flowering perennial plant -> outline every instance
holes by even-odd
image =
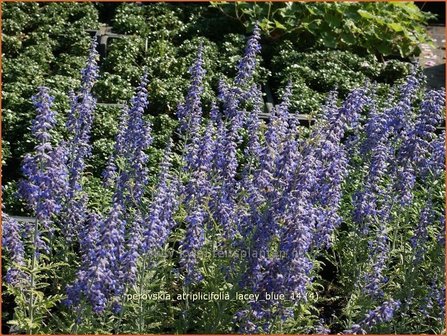
[[[32,132],[37,142],[33,153],[26,156],[23,161],[22,170],[25,178],[21,181],[20,188],[20,193],[32,210],[36,218],[36,224],[33,231],[35,246],[35,253],[37,254],[42,250],[48,251],[50,247],[46,243],[42,238],[41,231],[46,231],[50,233],[54,230],[53,221],[54,217],[63,209],[64,196],[68,190],[67,152],[64,146],[59,146],[53,143],[51,132],[56,123],[56,113],[52,110],[52,106],[54,99],[49,93],[49,89],[45,87],[40,87],[37,95],[33,96],[33,102],[37,110],[37,114],[32,126]]]
[[[19,267],[24,265],[25,249],[22,240],[21,233],[22,229],[20,223],[14,219],[9,216],[5,214],[2,219],[3,223],[3,230],[2,245],[4,249],[9,255],[11,265],[7,272],[5,276],[5,281],[10,284],[16,284],[24,280],[24,274],[20,271]]]
[[[17,290],[28,284],[34,289],[39,288],[37,273],[49,272],[44,266],[53,259],[57,282],[50,290],[57,293],[52,302],[64,301],[62,310],[40,309],[34,293],[27,297],[28,306],[18,304],[17,319],[26,316],[29,325],[12,322],[29,332],[46,332],[44,325],[69,333],[109,332],[126,333],[170,332],[317,333],[343,332],[350,334],[379,333],[438,332],[442,331],[445,294],[443,262],[445,234],[444,197],[445,134],[437,129],[443,118],[445,95],[443,91],[425,91],[423,76],[417,68],[382,102],[371,82],[353,91],[342,101],[336,91],[330,92],[316,122],[309,128],[300,125],[297,111],[291,110],[291,84],[284,91],[281,103],[273,107],[268,120],[260,120],[264,107],[261,88],[252,80],[260,50],[260,30],[255,27],[232,82],[220,81],[215,101],[208,111],[202,104],[203,83],[206,73],[202,45],[190,70],[190,89],[177,110],[179,126],[166,145],[163,158],[153,179],[150,167],[153,136],[147,113],[150,109],[147,89],[150,78],[144,73],[132,101],[122,111],[113,153],[104,172],[102,209],[89,198],[83,181],[87,178],[95,104],[92,89],[98,76],[96,44],[92,45],[79,92],[71,95],[71,109],[67,117],[68,140],[56,144],[51,135],[57,119],[49,89],[42,87],[33,99],[37,114],[31,129],[37,143],[33,152],[24,158],[20,194],[35,219],[34,225],[20,223],[12,217],[3,214],[3,244],[6,254],[8,292],[21,302]],[[231,298],[226,301],[194,301],[194,292],[226,292]],[[56,316],[67,320],[66,326],[51,319]],[[37,262],[43,250],[46,257]],[[160,293],[171,295],[165,301]]]
[[[68,154],[68,160],[67,165],[69,173],[69,185],[68,192],[64,209],[64,229],[69,238],[74,235],[81,229],[87,215],[87,194],[83,191],[82,178],[85,167],[85,160],[91,155],[91,146],[90,139],[93,120],[93,113],[96,105],[96,101],[91,92],[98,76],[99,67],[97,65],[97,60],[98,56],[96,39],[92,39],[89,57],[85,67],[81,72],[81,85],[78,93],[70,92],[70,112],[67,118],[66,126],[70,134],[70,138],[66,145]]]

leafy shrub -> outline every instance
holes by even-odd
[[[414,4],[410,2],[404,2],[336,3],[310,3],[296,2],[274,3],[257,3],[239,2],[235,3],[213,2],[212,4],[222,10],[225,14],[233,17],[249,30],[258,22],[260,27],[269,38],[274,39],[284,36],[302,45],[319,47],[366,51],[372,54],[378,53],[382,55],[397,55],[404,57],[419,53],[418,44],[431,40],[423,26],[432,15],[423,12]]]

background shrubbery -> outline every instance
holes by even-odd
[[[296,2],[264,4],[239,2],[240,3],[214,3],[222,12],[231,17],[249,30],[258,22],[266,37],[272,40],[283,38],[288,39],[296,43],[310,47],[351,50],[356,52],[383,55],[398,55],[405,57],[419,52],[418,44],[428,41],[424,25],[433,16],[423,12],[413,3],[385,3],[371,2],[366,4],[358,3],[310,3]]]

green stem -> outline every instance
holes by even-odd
[[[118,333],[120,333],[122,323],[123,319],[124,311],[124,304],[127,291],[127,289],[126,287],[121,297],[122,307],[121,311],[120,309],[118,324],[117,324],[115,332]]]
[[[77,335],[78,333],[78,329],[79,325],[78,321],[80,320],[81,314],[81,305],[77,310],[76,319],[74,327],[74,334]]]
[[[146,261],[143,257],[142,272],[140,276],[139,296],[139,306],[140,310],[139,319],[138,330],[141,335],[144,331],[144,323],[145,325],[144,317],[144,313],[143,315],[144,310],[142,298],[144,282],[144,276],[146,268]]]
[[[35,276],[35,272],[37,260],[37,255],[36,257],[37,249],[38,227],[38,220],[36,217],[34,229],[32,257],[31,271],[30,286],[30,297],[28,305],[28,315],[30,319],[30,325],[34,324],[33,323],[34,317],[34,298]],[[27,333],[29,334],[33,334],[33,330],[32,327],[28,327],[28,329]]]
[[[189,300],[189,289],[187,285],[184,285],[183,288],[184,288],[183,292],[186,294],[185,305],[185,311],[183,315],[183,322],[184,326],[183,326],[185,334],[188,330],[188,328],[189,322],[188,324]]]
[[[271,21],[270,20],[271,10],[272,2],[269,2],[268,5],[269,5],[268,9],[267,20]]]

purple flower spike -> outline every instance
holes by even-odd
[[[212,121],[209,121],[204,134],[200,138],[198,142],[198,155],[192,165],[191,177],[185,189],[185,207],[188,212],[186,219],[186,235],[181,245],[182,254],[180,263],[182,268],[186,273],[185,282],[187,284],[198,282],[202,280],[202,275],[196,270],[197,258],[197,253],[203,246],[205,242],[205,222],[209,215],[205,212],[206,199],[209,198],[212,192],[210,180],[211,168],[212,160],[215,148],[215,143],[213,139],[214,132],[215,132]]]
[[[144,111],[148,104],[147,95],[147,75],[144,74],[136,93],[131,101],[130,108],[123,111],[120,131],[116,139],[114,158],[109,163],[109,182],[114,182],[114,192],[112,198],[112,205],[106,218],[91,215],[79,233],[81,248],[86,256],[82,261],[82,265],[75,281],[69,288],[67,292],[69,305],[78,305],[82,296],[88,300],[96,313],[101,313],[111,305],[114,311],[120,310],[120,297],[126,286],[135,282],[137,270],[137,262],[142,252],[145,226],[141,204],[148,181],[147,154],[145,153],[151,143],[150,126],[144,119]],[[118,171],[118,160],[120,163]]]
[[[389,246],[385,223],[387,218],[381,218],[382,222],[381,226],[379,227],[379,231],[374,241],[370,242],[371,252],[370,259],[372,262],[372,269],[363,275],[364,285],[363,290],[365,294],[375,298],[381,298],[383,295],[383,290],[380,288],[387,282],[387,278],[382,274],[386,268],[386,263],[388,258]]]
[[[238,65],[238,73],[235,79],[235,84],[239,86],[246,84],[252,77],[256,67],[256,55],[261,51],[260,40],[260,29],[257,24],[254,28],[252,36],[248,40],[244,56],[241,60]]]
[[[187,227],[187,234],[181,247],[182,251],[181,267],[185,270],[186,274],[185,279],[185,284],[188,285],[188,284],[200,282],[203,278],[202,274],[196,269],[197,259],[197,253],[202,247],[205,241],[204,222],[206,215],[204,211],[201,207],[197,207],[186,219]]]
[[[424,256],[427,246],[428,234],[428,230],[430,225],[436,222],[435,212],[433,210],[433,205],[431,201],[428,201],[425,205],[420,214],[419,221],[413,236],[410,240],[410,243],[415,252],[414,254],[415,262],[419,263],[423,260]]]
[[[24,261],[25,251],[22,239],[22,232],[23,230],[19,222],[5,214],[2,214],[2,246],[9,256],[9,259],[11,263],[5,277],[6,282],[12,285],[18,286],[18,285],[26,283],[26,275],[21,270],[16,267],[20,266],[24,266]]]
[[[116,136],[115,140],[114,151],[109,158],[106,168],[103,173],[104,185],[109,187],[113,185],[116,181],[118,173],[118,169],[116,163],[116,159],[125,155],[126,147],[126,141],[127,127],[129,116],[129,110],[127,106],[124,106],[120,117],[119,130]]]
[[[123,155],[128,165],[126,165],[128,177],[133,179],[134,186],[132,192],[132,196],[136,204],[139,204],[145,191],[144,189],[148,182],[148,168],[146,167],[149,157],[145,152],[152,143],[151,128],[150,124],[143,119],[144,111],[148,105],[148,98],[147,85],[148,83],[147,74],[144,74],[137,90],[136,94],[132,99],[130,108],[128,112],[126,131],[123,144],[118,146],[123,148]],[[130,188],[121,184],[120,188]],[[120,135],[118,135],[117,144],[119,143]]]
[[[203,79],[206,73],[204,68],[203,53],[203,48],[200,44],[195,64],[188,70],[191,76],[190,86],[184,103],[179,105],[177,111],[177,116],[180,122],[179,131],[185,135],[193,135],[197,133],[202,119],[202,107],[200,98],[203,91]]]
[[[384,301],[381,305],[370,311],[366,314],[364,319],[357,324],[355,324],[348,330],[343,331],[346,334],[364,334],[376,325],[381,323],[390,321],[393,317],[396,312],[400,307],[401,304],[399,300],[390,299],[389,301]]]
[[[99,75],[99,69],[97,62],[99,55],[96,48],[97,44],[96,39],[93,39],[87,63],[81,72],[81,85],[78,93],[71,93],[70,111],[66,125],[70,133],[71,138],[66,145],[68,150],[69,188],[63,215],[64,229],[69,239],[74,235],[78,233],[83,226],[87,209],[87,195],[83,192],[81,180],[85,169],[85,161],[91,154],[91,148],[90,140],[93,121],[93,112],[96,106],[96,100],[93,96],[91,91]]]
[[[178,199],[179,186],[177,180],[172,176],[170,176],[170,169],[172,165],[171,158],[171,148],[172,144],[170,141],[165,151],[164,159],[161,164],[157,189],[149,209],[148,216],[146,220],[144,236],[143,251],[146,253],[150,253],[158,248],[162,248],[175,224],[173,216],[179,204]]]
[[[54,215],[56,215],[61,211],[68,186],[68,174],[66,166],[67,155],[63,146],[53,147],[52,141],[51,132],[56,123],[56,114],[51,109],[54,98],[49,95],[49,89],[40,86],[38,94],[33,97],[33,101],[37,111],[37,114],[32,127],[32,134],[36,137],[37,141],[33,154],[27,154],[24,159],[22,166],[22,171],[25,179],[20,182],[19,191],[24,199],[26,200],[29,207],[33,210],[41,228],[51,233],[53,229],[51,225]],[[40,238],[41,230],[36,235],[37,240],[44,250],[46,249],[45,244]]]
[[[440,125],[445,104],[445,92],[432,90],[427,92],[421,104],[419,114],[414,125],[405,136],[402,144],[398,152],[394,170],[397,170],[397,179],[394,188],[397,193],[397,197],[402,205],[409,205],[412,200],[412,192],[418,175],[426,178],[430,174],[436,174],[436,164],[432,170],[431,165],[431,157],[436,151],[436,141],[432,141],[436,138],[436,126]]]

